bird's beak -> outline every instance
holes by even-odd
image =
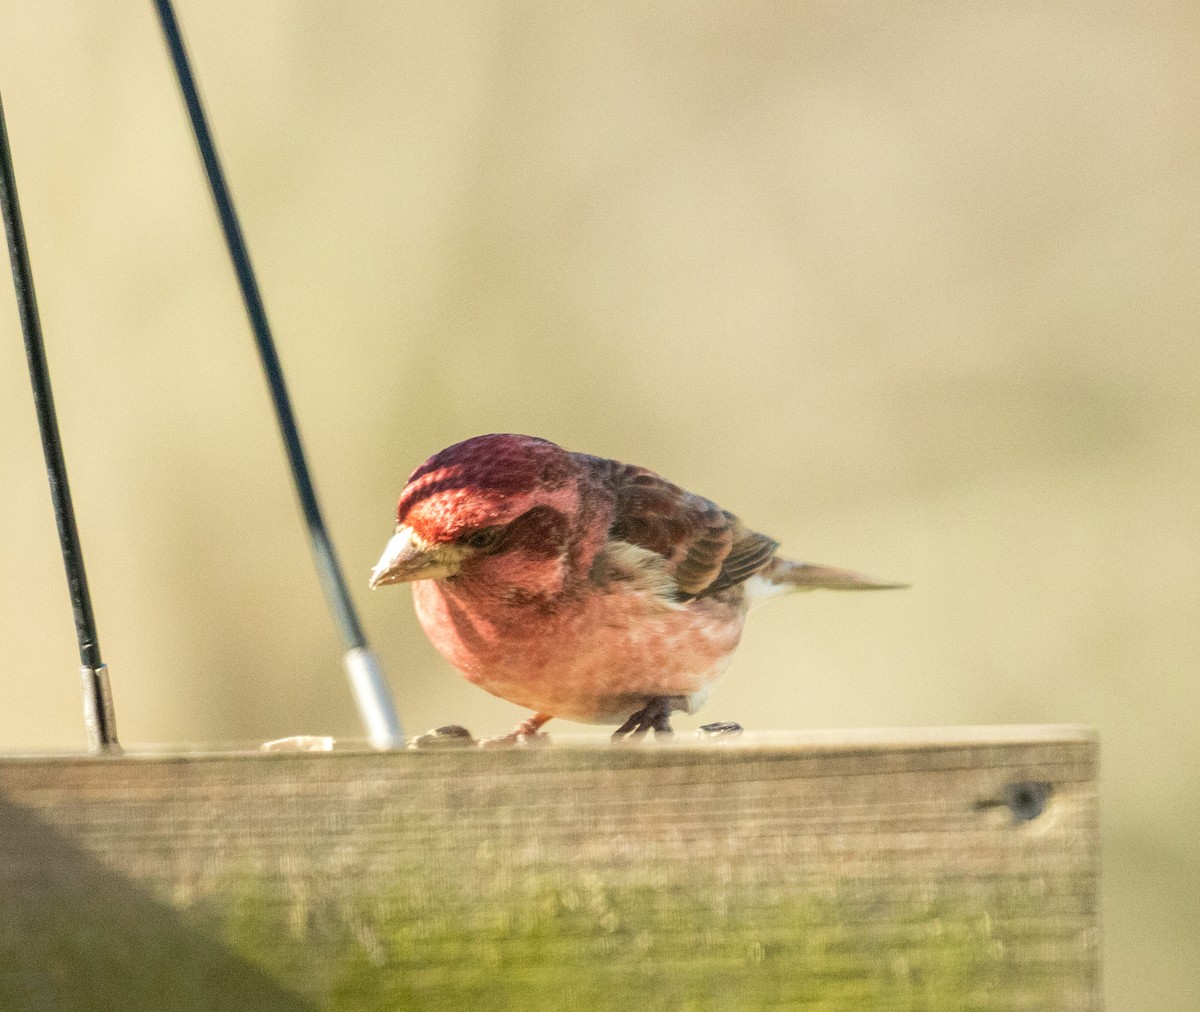
[[[420,580],[445,578],[456,572],[460,561],[452,546],[431,545],[414,532],[411,527],[404,525],[399,527],[387,544],[380,559],[372,571],[369,584],[372,589],[391,584]]]

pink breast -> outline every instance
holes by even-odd
[[[437,649],[468,679],[493,694],[534,710],[579,721],[604,723],[624,720],[649,697],[661,695],[690,696],[707,688],[728,666],[741,635],[745,612],[729,603],[700,599],[675,610],[628,591],[586,594],[551,609],[528,604],[514,605],[493,598],[468,595],[444,582],[422,581],[413,585],[414,602],[420,623]]]

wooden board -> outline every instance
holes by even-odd
[[[0,1008],[689,1009],[1083,1009],[1099,1007],[1097,745],[1092,733],[1071,727],[794,734],[722,742],[630,747],[575,743],[514,750],[153,755],[120,758],[18,757],[0,760]]]

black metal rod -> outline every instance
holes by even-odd
[[[206,118],[171,0],[155,0],[160,22],[185,103],[264,370],[310,540],[320,581],[347,652],[361,659],[365,656],[374,672],[366,680],[375,699],[364,700],[361,690],[364,683],[348,658],[347,664],[362,713],[373,741],[387,748],[400,743],[400,730],[387,687],[371,654],[322,516],[301,443],[299,431],[249,254]]]
[[[112,702],[89,590],[58,424],[25,233],[20,209],[2,100],[0,100],[0,199],[16,295],[52,501],[77,634],[84,690],[85,718],[93,751],[118,748]]]

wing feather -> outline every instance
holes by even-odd
[[[608,541],[626,543],[661,556],[680,600],[716,594],[742,583],[768,566],[779,544],[767,536],[750,530],[737,517],[705,498],[681,488],[647,469],[578,453],[579,463],[613,496],[614,512]]]

